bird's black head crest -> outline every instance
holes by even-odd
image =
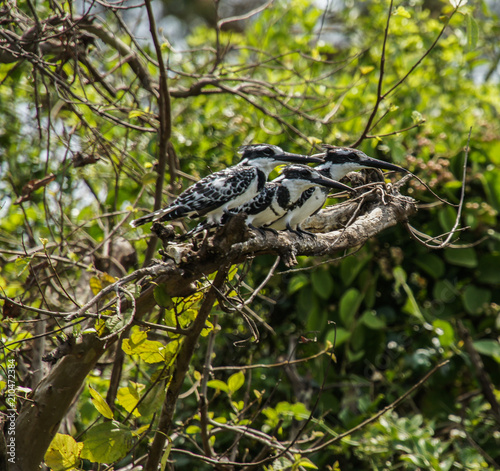
[[[324,145],[326,152],[324,159],[326,161],[332,161],[339,164],[351,162],[359,162],[363,157],[367,157],[364,153],[356,149],[347,147],[340,147],[328,145]]]
[[[319,175],[317,171],[306,165],[294,164],[295,165],[290,165],[284,168],[282,172],[281,176],[288,179],[308,179],[317,174]]]
[[[240,146],[239,153],[242,154],[242,159],[252,159],[269,157],[273,157],[274,155],[283,154],[283,150],[279,147],[274,145],[266,144],[250,144]]]
[[[368,156],[363,152],[357,149],[346,147],[338,147],[326,145],[324,146],[326,153],[323,161],[340,166],[350,167],[354,170],[358,170],[364,168],[375,168],[400,172],[406,172],[407,170],[394,164],[373,158]]]

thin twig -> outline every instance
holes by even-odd
[[[234,370],[249,370],[259,368],[274,368],[297,364],[304,363],[319,357],[327,353],[333,347],[329,343],[324,349],[313,355],[301,359],[291,360],[285,360],[285,361],[272,364],[260,364],[246,365],[230,366],[212,367],[211,371]]]
[[[454,234],[458,232],[458,225],[459,227],[465,197],[466,177],[468,157],[470,146],[470,142],[472,126],[469,131],[467,143],[465,150],[465,155],[463,164],[462,179],[462,184],[459,203],[458,205],[457,214],[454,224],[448,235],[444,241],[437,245],[434,245],[424,241],[416,237],[414,228],[413,228],[406,223],[407,227],[414,238],[427,247],[433,249],[440,249],[445,248],[450,246],[450,242]]]
[[[172,128],[171,105],[169,91],[167,70],[163,59],[161,45],[158,38],[155,19],[151,4],[151,0],[145,0],[145,4],[148,14],[150,30],[156,52],[159,68],[159,84],[160,88],[158,97],[159,117],[159,135],[157,176],[155,188],[155,192],[154,211],[159,210],[163,204],[163,191],[165,175],[169,155],[168,150],[170,143]],[[153,257],[155,252],[158,239],[153,235],[148,243],[144,263],[145,267]],[[170,165],[171,182],[176,179],[176,170],[174,166]]]
[[[380,61],[380,65],[379,78],[377,88],[377,97],[372,112],[369,117],[364,129],[361,135],[355,143],[351,147],[357,147],[361,143],[368,133],[371,128],[373,120],[374,120],[379,108],[380,104],[383,99],[382,90],[384,77],[386,56],[386,48],[389,30],[390,22],[393,6],[393,0],[391,0],[388,12],[386,26],[384,32],[384,36]]]

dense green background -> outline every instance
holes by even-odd
[[[338,463],[339,469],[496,469],[500,460],[498,422],[476,377],[487,372],[496,388],[500,383],[500,262],[498,218],[500,207],[500,155],[499,18],[480,0],[460,7],[428,56],[380,104],[373,126],[358,147],[367,154],[402,165],[419,175],[440,196],[455,204],[459,202],[465,146],[472,128],[461,225],[469,228],[453,238],[456,247],[433,251],[419,244],[402,226],[384,232],[350,257],[332,261],[301,257],[298,270],[288,271],[283,266],[250,306],[275,332],[259,324],[260,342],[253,342],[247,325],[240,315],[219,312],[212,367],[269,363],[313,355],[335,341],[335,363],[326,354],[293,368],[262,368],[228,379],[236,370],[215,371],[215,378],[227,384],[211,383],[209,409],[221,422],[253,420],[252,426],[286,440],[295,432],[318,400],[313,420],[306,433],[338,434],[352,428],[398,398],[444,358],[451,361],[434,374],[411,399],[326,450],[306,456],[321,470]],[[151,129],[157,125],[157,105],[126,63],[119,65],[117,51],[96,40],[86,54],[116,93],[88,84],[89,69],[80,64],[78,74],[74,58],[47,57],[49,71],[64,72],[74,97],[58,87],[26,61],[0,65],[0,283],[2,294],[39,308],[42,288],[52,309],[69,309],[64,295],[53,287],[41,288],[30,280],[29,265],[40,261],[23,255],[24,248],[37,247],[43,239],[50,254],[89,265],[88,252],[105,257],[101,242],[121,236],[132,242],[142,265],[149,228],[130,229],[127,221],[113,234],[112,230],[134,207],[152,209],[157,146],[156,133],[128,128],[97,113],[97,109],[124,122]],[[183,97],[172,92],[172,141],[183,173],[197,178],[236,162],[238,145],[253,142],[275,143],[291,151],[315,152],[314,144],[350,145],[359,139],[376,102],[388,2],[347,2],[344,10],[328,15],[306,0],[278,2],[245,24],[245,29],[222,31],[217,39],[213,27],[195,23],[181,48],[163,43],[171,91],[187,90],[203,76],[227,87],[207,86],[213,93]],[[390,19],[382,93],[387,92],[404,77],[434,43],[454,8],[449,3],[416,1],[396,3]],[[448,232],[454,224],[457,209],[442,204],[415,179],[403,191],[424,204],[409,223],[431,236]],[[176,447],[198,451],[191,441],[199,440],[196,396],[190,395],[178,405]],[[132,381],[148,385],[160,366],[130,352],[123,375],[123,386]],[[81,397],[72,430],[76,437],[99,416],[86,387]],[[34,315],[25,311],[19,318],[2,318],[2,341],[16,341],[33,332],[30,323],[17,323]],[[264,279],[275,258],[261,256],[238,270],[254,288]],[[27,182],[52,173],[56,179],[20,205],[13,204]],[[457,321],[468,329],[485,368],[478,372],[465,348]],[[129,420],[120,402],[118,420],[135,430],[150,423],[154,407]],[[88,381],[105,397],[110,368],[104,362]],[[186,390],[195,382],[203,367],[207,338],[202,338]],[[64,282],[75,287],[83,268],[66,264],[59,273]],[[221,432],[215,440],[215,450],[223,452],[232,443],[232,432]],[[95,164],[74,168],[72,158],[78,154],[100,158]],[[102,11],[113,31],[130,45],[111,12]],[[29,343],[12,346],[27,365],[30,361]],[[36,8],[41,19],[51,15],[49,2],[40,2]],[[241,441],[254,456],[262,446],[248,438]],[[326,31],[341,27],[341,40],[332,44]],[[180,469],[195,459],[173,453]],[[215,61],[214,48],[219,40],[227,54]],[[138,456],[145,451],[145,440],[133,451]],[[28,5],[19,1],[19,8],[30,17]],[[149,72],[156,78],[159,70],[149,62]],[[29,375],[20,373],[19,382],[29,384]],[[244,397],[256,402],[243,411]],[[176,183],[167,189],[170,195],[180,191]],[[144,49],[154,56],[152,45],[145,42]],[[181,178],[184,189],[191,180]]]

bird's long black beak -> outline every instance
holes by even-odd
[[[278,154],[272,157],[275,159],[283,162],[300,163],[304,164],[311,163],[321,163],[325,161],[319,157],[313,156],[309,156],[298,154],[291,153],[287,152],[283,152],[282,154]]]
[[[400,172],[408,172],[408,170],[391,163],[376,159],[375,158],[367,156],[361,159],[360,159],[359,163],[365,167],[370,168],[376,168],[386,170],[390,170]]]
[[[354,189],[346,185],[332,179],[331,179],[324,177],[313,177],[309,179],[312,182],[325,187],[338,189],[351,192],[355,191]]]

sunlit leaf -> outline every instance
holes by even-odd
[[[474,50],[477,45],[479,34],[479,28],[477,23],[473,16],[469,12],[467,15],[467,44],[468,50]]]
[[[223,391],[227,393],[229,393],[229,388],[227,384],[220,380],[211,380],[207,382],[207,386],[209,387]]]
[[[92,401],[97,410],[105,417],[109,419],[113,419],[113,413],[111,409],[104,399],[96,390],[89,386],[89,391],[92,397]]]
[[[172,350],[172,344],[178,345],[176,342],[171,342],[166,346],[160,342],[156,341],[147,340],[147,332],[136,330],[131,335],[129,339],[125,339],[122,344],[122,348],[124,352],[130,355],[136,354],[140,356],[140,358],[148,363],[158,363],[166,360],[166,352]]]
[[[400,16],[404,18],[411,18],[411,14],[402,6],[398,6],[394,12],[392,13],[396,16]]]
[[[57,433],[51,443],[45,454],[44,461],[53,471],[72,471],[80,469],[80,455],[84,443],[76,442],[74,438],[69,435]]]
[[[363,66],[359,68],[362,75],[364,75],[368,74],[374,70],[375,68],[372,66]]]
[[[90,430],[86,432],[83,442],[84,446],[81,455],[82,458],[87,459],[93,462],[102,463],[112,463],[124,457],[128,452],[132,444],[132,434],[129,428],[115,421],[109,421],[93,426]]]
[[[129,386],[120,388],[117,393],[116,400],[126,411],[130,413],[132,412],[135,417],[140,417],[141,415],[139,411],[136,406],[139,401],[141,397],[141,392],[147,387],[143,384],[137,383],[131,381]]]
[[[439,337],[440,344],[444,347],[449,347],[455,343],[455,338],[454,329],[448,321],[437,319],[432,324],[436,332]]]
[[[243,386],[245,381],[245,377],[242,371],[238,371],[238,372],[231,375],[228,380],[227,384],[229,391],[231,395]]]

